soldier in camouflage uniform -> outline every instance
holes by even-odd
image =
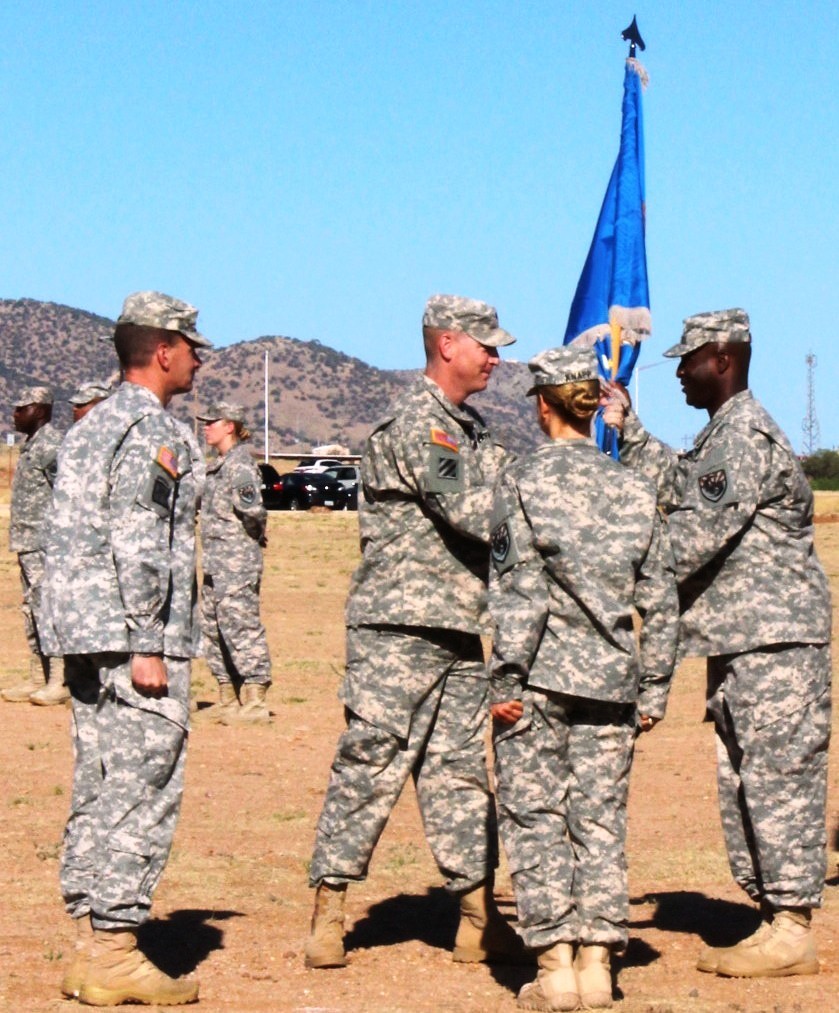
[[[95,380],[85,382],[68,398],[72,409],[74,423],[80,421],[95,405],[108,398],[112,392],[111,386],[105,382]]]
[[[164,409],[174,394],[189,390],[200,361],[195,349],[209,344],[195,329],[196,309],[160,292],[140,292],[127,297],[113,337],[125,380],[108,400],[70,430],[60,452],[46,570],[46,588],[51,630],[65,659],[73,701],[74,765],[73,794],[61,865],[61,882],[66,908],[78,927],[76,952],[62,983],[62,991],[94,1006],[132,1001],[173,1005],[195,1000],[199,987],[193,979],[169,979],[136,949],[136,928],[148,918],[152,896],[168,857],[181,800],[189,709],[190,661],[198,647],[193,450],[182,426]]]
[[[677,370],[688,405],[709,411],[710,420],[688,453],[680,455],[654,438],[615,400],[605,420],[623,427],[621,460],[655,479],[668,521],[679,587],[681,654],[708,657],[708,707],[716,728],[720,809],[729,860],[735,879],[761,908],[762,922],[756,933],[732,948],[705,948],[698,969],[726,976],[775,976],[818,972],[819,966],[811,928],[811,910],[821,905],[826,862],[825,804],[830,718],[830,658],[831,608],[828,582],[815,553],[812,493],[789,441],[747,388],[751,338],[747,313],[736,309],[702,314],[685,319],[682,341],[664,354],[681,359]]]
[[[203,422],[206,442],[219,453],[217,459],[208,467],[201,512],[202,563],[203,575],[202,602],[202,627],[204,651],[208,666],[219,684],[219,704],[211,709],[210,718],[225,724],[269,723],[271,717],[264,699],[271,684],[271,667],[264,626],[260,620],[259,595],[266,535],[266,511],[262,502],[259,473],[246,442],[250,435],[244,425],[244,409],[238,404],[219,402],[197,417]]]
[[[568,346],[539,354],[530,363],[539,425],[552,442],[506,468],[499,480],[494,507],[489,605],[495,628],[491,669],[491,691],[500,829],[511,872],[523,941],[537,952],[540,969],[537,980],[521,989],[519,1007],[541,1011],[611,1006],[610,950],[625,950],[629,909],[625,851],[627,793],[636,729],[647,731],[663,717],[675,658],[677,634],[677,598],[670,551],[657,507],[654,486],[602,454],[588,433],[600,396],[596,359],[592,349]],[[636,609],[643,621],[639,657],[632,623]]]
[[[14,422],[16,430],[26,435],[12,482],[9,534],[11,552],[17,552],[23,593],[22,609],[26,635],[31,654],[28,681],[3,691],[2,698],[11,702],[29,702],[39,705],[62,704],[70,696],[64,685],[63,665],[60,658],[47,656],[42,646],[42,589],[46,532],[52,505],[52,491],[56,470],[56,459],[62,435],[51,423],[53,396],[48,387],[30,387],[21,391],[15,403]]]
[[[341,693],[348,725],[339,741],[317,832],[309,879],[317,891],[311,936],[306,945],[307,967],[344,966],[343,909],[346,883],[365,880],[372,852],[409,775],[414,778],[426,836],[449,890],[461,897],[461,918],[453,958],[461,962],[521,956],[519,940],[497,912],[491,888],[498,854],[495,812],[486,772],[484,735],[487,721],[487,680],[480,635],[487,632],[486,589],[489,564],[489,526],[493,483],[504,455],[478,414],[464,403],[469,394],[485,389],[501,348],[515,340],[498,326],[496,310],[482,302],[454,296],[432,296],[422,319],[427,364],[424,374],[395,403],[369,436],[361,464],[363,495],[359,513],[362,559],[352,579],[347,606],[347,669]]]

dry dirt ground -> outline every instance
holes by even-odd
[[[312,897],[307,885],[307,867],[316,819],[342,715],[336,695],[342,670],[342,606],[357,551],[355,514],[272,514],[263,602],[277,680],[269,698],[276,719],[270,727],[238,730],[217,726],[195,727],[190,737],[186,793],[172,856],[156,898],[152,921],[142,930],[141,945],[170,973],[196,972],[201,979],[201,1011],[376,1011],[513,1011],[517,988],[534,973],[526,970],[453,965],[449,957],[457,916],[425,847],[412,790],[409,785],[376,851],[369,880],[348,892],[350,967],[318,972],[304,970],[302,956]],[[836,851],[830,851],[826,906],[817,916],[822,973],[811,977],[754,981],[717,979],[693,969],[702,940],[725,945],[754,927],[754,913],[730,880],[717,818],[712,727],[702,723],[702,667],[689,661],[677,673],[667,720],[639,743],[632,785],[629,824],[631,943],[618,967],[616,1007],[626,1011],[819,1011],[839,1009],[839,898]],[[68,804],[71,769],[68,710],[0,702],[0,810],[0,1010],[53,1011],[78,1008],[57,990],[71,944],[72,926],[59,901],[57,878],[61,837]],[[0,557],[0,687],[20,680],[26,665],[15,558],[3,553]],[[839,592],[839,494],[819,496],[818,549]],[[213,683],[202,663],[195,664],[194,697],[205,706],[213,699]],[[831,766],[830,833],[833,842],[839,807],[839,748]],[[502,866],[497,887],[505,913],[513,917],[509,879]],[[0,538],[5,545],[8,491],[0,489]]]

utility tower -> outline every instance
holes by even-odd
[[[807,366],[807,413],[802,423],[803,437],[803,450],[804,456],[810,456],[819,449],[820,441],[820,430],[815,408],[815,368],[817,364],[817,357],[812,353],[808,353],[805,359]]]

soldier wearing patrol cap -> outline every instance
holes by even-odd
[[[208,717],[225,724],[263,724],[271,721],[265,698],[271,683],[271,667],[264,626],[260,620],[259,594],[266,534],[266,511],[262,502],[259,473],[246,443],[249,438],[241,405],[222,401],[207,407],[197,418],[204,423],[205,441],[219,456],[208,466],[201,511],[202,569],[202,635],[206,661],[219,686],[219,703],[208,712]]]
[[[148,918],[152,895],[167,860],[181,802],[189,711],[190,660],[198,649],[197,594],[195,579],[195,479],[192,447],[183,428],[165,408],[175,394],[190,391],[200,360],[196,350],[210,345],[195,329],[197,309],[159,292],[137,292],[126,298],[113,338],[125,380],[109,399],[71,428],[60,451],[46,566],[46,589],[50,632],[65,660],[73,707],[74,757],[73,793],[60,870],[64,906],[77,925],[76,950],[61,983],[62,992],[94,1006],[132,1002],[171,1005],[194,1001],[199,989],[193,978],[171,979],[136,949],[136,929]]]
[[[95,405],[108,398],[112,392],[111,384],[101,381],[87,381],[78,387],[68,400],[71,405],[74,423],[80,421]]]
[[[319,823],[310,873],[310,884],[317,888],[312,930],[304,951],[307,967],[344,966],[343,930],[345,885],[365,879],[372,852],[408,776],[414,776],[426,836],[449,890],[460,897],[461,917],[453,954],[456,961],[520,959],[522,946],[495,907],[492,889],[497,850],[495,810],[487,779],[484,737],[487,720],[487,682],[480,635],[489,631],[485,597],[489,565],[489,526],[493,483],[504,455],[466,398],[486,387],[502,348],[515,340],[499,326],[496,310],[482,301],[441,294],[428,299],[422,321],[427,366],[423,376],[395,402],[367,440],[361,466],[363,491],[359,514],[363,558],[352,579],[347,606],[347,668],[341,694],[348,725],[340,739]]]
[[[704,949],[697,968],[731,978],[817,973],[819,966],[811,925],[811,910],[821,905],[826,863],[825,813],[830,715],[830,656],[831,608],[828,582],[814,550],[813,495],[788,439],[747,388],[751,340],[749,318],[742,308],[696,315],[685,320],[682,340],[664,354],[679,359],[677,371],[687,403],[708,412],[710,419],[687,454],[679,454],[649,435],[635,415],[612,403],[605,421],[623,427],[621,461],[654,477],[668,521],[679,587],[681,654],[708,657],[708,709],[716,727],[720,810],[730,866],[736,880],[759,906],[762,920],[757,932],[733,947]]]
[[[43,647],[42,586],[44,570],[44,552],[47,524],[52,504],[52,489],[55,478],[57,453],[63,436],[51,423],[53,400],[52,391],[43,385],[23,388],[18,394],[14,408],[14,428],[25,436],[12,482],[9,531],[10,550],[17,553],[23,594],[22,609],[27,640],[30,650],[29,678],[25,681],[2,692],[3,699],[12,702],[28,702],[43,706],[65,702],[69,696],[64,683],[63,665],[60,657],[50,657]]]
[[[538,423],[551,442],[506,467],[497,483],[493,519],[489,604],[494,624],[491,693],[500,828],[515,891],[519,930],[526,945],[536,951],[540,969],[536,981],[523,987],[518,1004],[524,1009],[555,1010],[612,1006],[610,953],[626,949],[629,906],[625,854],[627,792],[636,730],[648,731],[664,714],[677,645],[677,599],[670,552],[652,484],[602,454],[589,434],[601,391],[593,349],[571,345],[543,352],[530,362]],[[643,620],[639,653],[632,625],[636,610]]]

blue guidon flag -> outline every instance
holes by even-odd
[[[603,202],[592,242],[570,310],[564,343],[584,343],[595,347],[601,376],[606,380],[615,379],[627,386],[640,350],[640,343],[651,331],[645,243],[645,201],[643,133],[641,91],[647,82],[646,71],[636,59],[628,58],[625,70],[620,149]],[[618,443],[615,431],[604,425],[599,412],[596,421],[596,439],[602,450],[618,458]]]

